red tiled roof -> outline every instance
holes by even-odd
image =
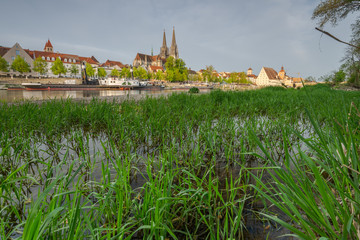
[[[257,78],[257,76],[253,74],[249,74],[251,75],[247,75],[247,77]]]
[[[44,50],[48,47],[54,48],[53,47],[49,39],[48,40],[45,45]]]
[[[164,71],[163,67],[161,66],[150,66],[150,70],[154,72],[160,71],[158,70]]]
[[[90,64],[99,64],[92,59],[93,58],[87,57],[79,57],[79,58],[81,62],[84,61]]]
[[[93,56],[91,56],[91,59],[95,61],[97,63],[99,63],[99,61]]]
[[[44,57],[47,62],[53,62],[52,58],[56,59],[56,58],[60,57],[63,62],[64,62],[65,59],[70,60],[68,59],[75,60],[75,63],[79,63],[84,60],[81,59],[91,59],[91,61],[94,61],[90,58],[86,58],[80,57],[76,55],[59,53],[47,52],[43,51],[31,50],[26,49],[28,50],[24,50],[34,59],[35,59],[39,57]],[[49,61],[47,58],[48,56],[50,59]],[[74,61],[70,62],[73,63],[73,62]],[[91,64],[93,64],[92,62]]]
[[[127,66],[122,63],[118,61],[114,61],[108,60],[104,63],[100,65],[103,67],[105,66],[109,67],[118,66],[121,68],[123,68]]]
[[[0,55],[1,57],[5,55],[7,52],[8,51],[11,49],[7,47],[1,47],[0,45]]]
[[[264,67],[265,72],[269,79],[277,79],[277,75],[278,75],[276,71],[272,68],[270,68]]]

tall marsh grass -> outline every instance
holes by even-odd
[[[334,91],[324,85],[300,90],[288,90],[273,88],[243,92],[230,92],[214,91],[208,94],[196,95],[184,93],[156,99],[150,98],[140,101],[106,102],[95,99],[87,104],[70,100],[52,100],[40,104],[25,102],[16,105],[0,104],[0,239],[240,239],[245,238],[249,232],[245,216],[251,211],[260,212],[272,222],[278,222],[289,229],[289,233],[304,239],[324,238],[354,238],[359,230],[358,207],[359,199],[358,175],[359,171],[358,162],[359,149],[358,134],[359,113],[356,108],[360,104],[359,92]],[[263,209],[246,209],[259,200],[265,204]],[[284,214],[274,218],[272,204]],[[265,238],[271,235],[271,228],[258,238]]]

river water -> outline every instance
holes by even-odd
[[[13,102],[23,100],[35,100],[58,99],[64,99],[68,98],[79,99],[99,97],[111,97],[131,95],[165,95],[170,94],[174,92],[186,92],[189,90],[90,90],[68,91],[61,91],[35,90],[31,91],[25,90],[0,90],[0,101]],[[210,91],[208,90],[200,90],[203,91]]]

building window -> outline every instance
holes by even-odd
[[[47,57],[47,60],[50,60],[50,57]]]
[[[65,57],[64,62],[67,62],[67,59]]]
[[[58,58],[61,60],[61,57]]]
[[[16,56],[20,55],[20,51],[18,50],[16,50]]]
[[[45,58],[46,57],[42,56],[42,59],[45,60]]]
[[[53,61],[55,61],[55,58],[53,57],[50,59]]]
[[[15,59],[15,57],[13,56],[11,58],[13,62]]]

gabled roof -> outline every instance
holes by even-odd
[[[93,56],[91,56],[91,58],[94,62],[99,63],[99,61]]]
[[[5,47],[0,46],[0,55],[1,57],[5,55],[10,49],[11,48]]]
[[[118,61],[107,60],[105,63],[101,64],[102,67],[106,67],[104,66],[108,67],[119,66],[121,68],[128,67],[122,63]]]
[[[249,74],[251,75],[247,75],[247,77],[251,78],[255,78],[253,79],[257,78],[257,76],[253,74]]]
[[[88,57],[80,57],[79,55],[79,58],[81,62],[84,61],[90,64],[98,64],[98,62],[95,62],[92,58]]]
[[[160,70],[163,71],[164,71],[163,67],[161,66],[149,66],[149,67],[152,72],[156,72]]]
[[[265,72],[269,79],[275,79],[273,80],[277,79],[277,75],[278,75],[276,71],[272,68],[264,67]]]
[[[33,59],[35,59],[39,57],[45,57],[45,60],[48,62],[53,62],[52,58],[54,58],[55,59],[60,57],[63,62],[65,58],[66,59],[68,60],[70,59],[75,60],[75,63],[80,63],[81,60],[79,56],[70,54],[57,53],[41,51],[24,49]],[[51,60],[47,60],[47,57],[51,58],[49,59]]]

